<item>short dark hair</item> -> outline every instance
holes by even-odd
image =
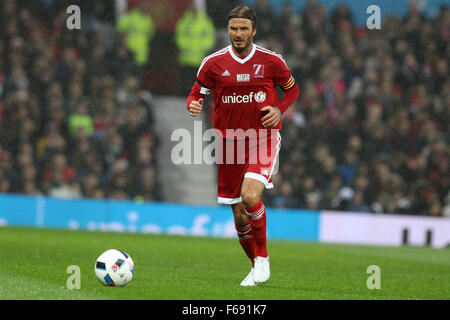
[[[256,15],[252,9],[246,6],[239,6],[230,11],[228,15],[227,22],[228,23],[230,19],[236,18],[240,18],[249,19],[252,23],[253,28],[255,28],[257,23]]]

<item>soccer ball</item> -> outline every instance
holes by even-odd
[[[134,264],[130,256],[126,253],[120,250],[110,249],[101,254],[98,258],[95,265],[95,272],[96,276],[103,285],[110,286],[115,286],[119,287],[124,286],[132,280],[134,272]]]

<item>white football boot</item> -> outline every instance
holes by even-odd
[[[257,283],[262,283],[266,281],[270,278],[270,268],[269,257],[266,257],[266,258],[258,256],[259,257],[255,257],[254,262],[253,280]]]
[[[256,286],[256,284],[253,278],[254,272],[254,268],[251,268],[250,272],[246,277],[241,283],[240,285],[245,287],[248,286]]]

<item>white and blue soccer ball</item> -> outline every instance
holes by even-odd
[[[134,265],[133,261],[129,255],[123,251],[114,249],[110,249],[101,254],[98,258],[95,265],[95,272],[96,276],[101,283],[107,286],[115,286],[119,287],[124,286],[129,283],[132,279],[134,274]]]

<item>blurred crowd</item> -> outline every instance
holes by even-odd
[[[385,16],[380,30],[369,30],[364,27],[356,27],[351,12],[345,4],[338,5],[332,12],[327,12],[327,8],[313,0],[309,0],[301,12],[295,13],[289,4],[284,5],[280,16],[275,16],[267,0],[256,0],[254,6],[259,24],[256,42],[283,55],[299,85],[301,93],[297,103],[284,115],[279,174],[273,177],[276,188],[267,192],[265,200],[269,206],[366,212],[450,216],[450,150],[449,146],[450,94],[449,63],[450,51],[450,14],[447,7],[441,7],[437,17],[432,20],[425,17],[413,1],[405,17]]]
[[[125,38],[115,35],[113,1],[85,2],[82,31],[69,30],[66,25],[67,16],[66,9],[71,3],[64,1],[1,1],[0,8],[0,193],[22,193],[31,195],[42,194],[63,198],[92,198],[133,199],[151,201],[161,199],[160,186],[155,158],[158,141],[153,126],[152,95],[142,87],[142,72],[123,42]]]
[[[289,3],[285,3],[279,16],[267,0],[255,0],[252,6],[258,17],[256,43],[283,55],[301,90],[299,100],[284,114],[279,172],[273,179],[276,187],[264,193],[265,205],[275,207],[357,211],[366,212],[450,216],[450,149],[449,145],[450,93],[449,66],[450,14],[446,6],[441,7],[435,19],[426,18],[413,1],[405,17],[385,16],[380,30],[372,30],[356,25],[349,9],[344,3],[331,10],[314,0],[308,0],[305,8],[296,13]],[[154,27],[151,17],[130,11],[129,22],[140,20],[139,35],[127,21],[114,21],[114,0],[85,1],[82,32],[67,30],[66,23],[68,1],[39,0],[35,1],[1,1],[0,15],[0,193],[48,194],[53,196],[126,199],[163,200],[155,155],[158,149],[158,138],[154,128],[151,88],[144,85],[147,51],[159,53],[152,42]],[[207,16],[186,11],[173,34],[172,42],[179,47],[178,72],[182,77],[178,82],[188,81],[179,92],[181,96],[187,95],[200,57],[229,44],[225,26],[226,13],[242,1],[207,0]],[[189,46],[189,36],[203,46]],[[121,32],[130,32],[137,38],[131,39]],[[209,38],[207,46],[202,37]]]

